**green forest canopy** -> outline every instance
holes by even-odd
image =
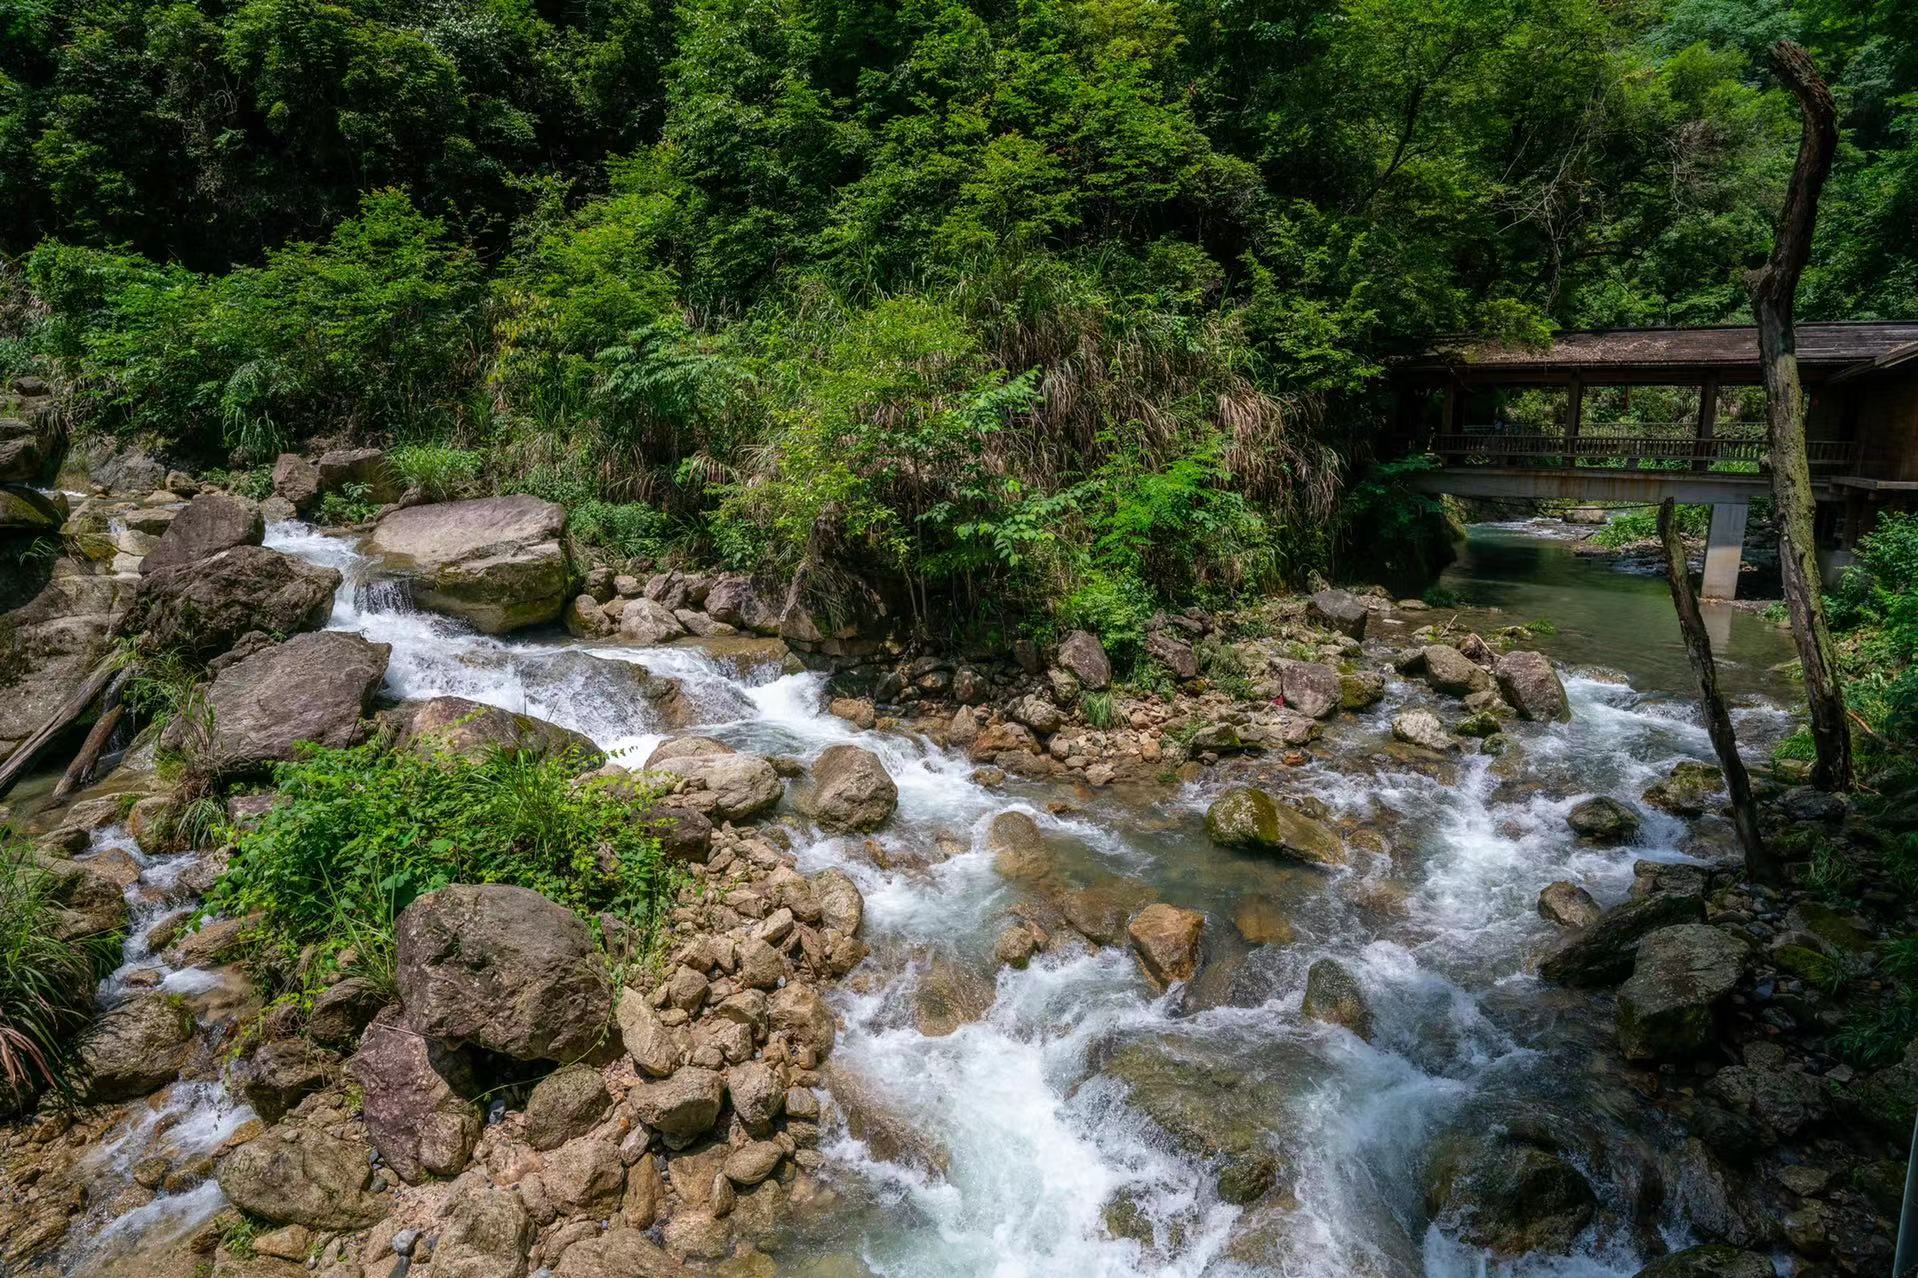
[[[82,422],[205,464],[257,465],[299,441],[352,435],[480,456],[485,482],[563,499],[612,547],[632,553],[675,541],[742,566],[806,574],[824,591],[856,569],[927,614],[980,601],[1127,636],[1149,610],[1323,567],[1337,548],[1337,494],[1363,463],[1379,360],[1395,343],[1445,330],[1536,336],[1552,327],[1743,320],[1742,271],[1762,259],[1798,132],[1792,103],[1765,70],[1765,47],[1785,35],[1806,44],[1837,91],[1845,137],[1799,309],[1809,319],[1918,315],[1918,0],[906,0],[573,0],[345,0],[0,0],[0,247],[12,256],[12,332],[0,335],[0,366],[55,362]]]

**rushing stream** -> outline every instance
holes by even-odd
[[[1485,628],[1548,617],[1559,631],[1543,645],[1564,661],[1615,670],[1570,674],[1571,724],[1515,726],[1516,753],[1427,771],[1382,751],[1392,713],[1428,696],[1399,682],[1373,711],[1337,719],[1309,765],[1234,759],[1190,786],[1100,790],[1014,782],[993,791],[973,783],[969,761],[906,735],[865,733],[823,711],[823,678],[747,661],[723,648],[485,638],[408,610],[346,542],[289,523],[272,527],[267,544],[345,572],[332,625],[394,646],[386,691],[399,699],[454,694],[554,720],[637,762],[661,735],[646,705],[617,697],[620,681],[595,679],[596,662],[635,662],[681,680],[714,734],[751,750],[807,756],[852,739],[878,753],[900,788],[898,813],[869,850],[865,838],[797,837],[803,869],[844,868],[867,894],[866,936],[875,953],[835,996],[845,1026],[831,1066],[909,1123],[937,1157],[884,1162],[848,1135],[826,1149],[838,1204],[779,1251],[781,1273],[842,1276],[1343,1275],[1632,1275],[1648,1241],[1605,1211],[1574,1255],[1500,1267],[1429,1229],[1420,1175],[1433,1135],[1492,1101],[1595,1130],[1613,1146],[1655,1149],[1673,1139],[1595,1051],[1609,1031],[1586,997],[1548,989],[1527,973],[1527,961],[1553,934],[1533,906],[1541,886],[1569,877],[1609,905],[1628,891],[1635,859],[1684,859],[1688,828],[1651,810],[1635,847],[1581,848],[1563,821],[1573,801],[1600,792],[1631,802],[1678,759],[1709,757],[1709,744],[1690,706],[1662,582],[1616,572],[1523,529],[1482,527],[1443,587],[1501,614],[1462,618]],[[1032,813],[1053,847],[1055,887],[1087,890],[1128,909],[1156,899],[1205,912],[1208,965],[1191,987],[1154,997],[1125,948],[1062,950],[992,976],[992,942],[1027,888],[1002,879],[983,840],[990,817],[1013,806]],[[1206,803],[1229,783],[1245,780],[1321,800],[1367,850],[1334,875],[1214,849],[1200,826]],[[1215,1191],[1216,1169],[1178,1151],[1129,1098],[1136,1087],[1199,1108],[1278,1160],[1280,1189],[1256,1207],[1230,1206]],[[1742,735],[1759,748],[1787,726],[1769,668],[1789,654],[1783,636],[1744,613],[1729,620]],[[1299,1016],[1305,969],[1330,954],[1356,972],[1374,1008],[1373,1044]],[[938,961],[976,970],[992,1001],[982,1016],[939,1038],[914,1028],[912,988]],[[1280,916],[1296,934],[1289,944],[1251,946],[1232,922],[1250,904]],[[1613,1209],[1632,1191],[1597,1164],[1585,1170]],[[1667,1209],[1656,1226],[1669,1243],[1687,1238],[1682,1212]]]

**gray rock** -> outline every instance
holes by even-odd
[[[218,1185],[240,1210],[277,1224],[300,1224],[316,1230],[354,1230],[373,1224],[386,1214],[387,1203],[365,1189],[372,1169],[367,1148],[315,1130],[277,1126],[230,1153],[217,1166]]]
[[[496,749],[540,755],[572,753],[584,768],[596,767],[605,757],[587,736],[534,717],[449,695],[402,707],[406,715],[403,742],[417,749],[477,759]]]
[[[621,614],[619,632],[622,639],[629,643],[641,646],[650,646],[664,643],[688,633],[685,626],[669,608],[654,600],[639,598],[629,602]]]
[[[1597,921],[1603,912],[1590,893],[1576,884],[1561,880],[1553,882],[1541,891],[1537,900],[1537,910],[1541,917],[1559,925],[1572,928],[1584,928]]]
[[[1090,633],[1082,630],[1073,630],[1061,640],[1055,662],[1060,668],[1073,675],[1085,689],[1102,690],[1111,685],[1112,671],[1110,662],[1100,641]]]
[[[1460,698],[1493,688],[1493,678],[1481,667],[1455,648],[1440,644],[1430,644],[1422,650],[1425,682],[1436,692]]]
[[[1710,808],[1715,797],[1725,791],[1723,770],[1712,764],[1694,761],[1682,761],[1674,765],[1668,776],[1646,788],[1641,797],[1649,805],[1683,817],[1694,818],[1705,814]]]
[[[615,1016],[624,1048],[642,1074],[654,1078],[668,1077],[683,1063],[685,1052],[678,1040],[661,1022],[648,1001],[632,989],[623,989],[616,1004]]]
[[[438,1242],[431,1254],[431,1270],[435,1278],[526,1278],[528,1257],[535,1235],[534,1223],[514,1189],[496,1187],[480,1177],[459,1181],[439,1220]]]
[[[208,493],[196,497],[172,520],[140,565],[142,575],[197,563],[236,546],[260,546],[264,536],[264,520],[258,505],[244,498],[224,493]]]
[[[1321,627],[1358,639],[1364,639],[1370,613],[1362,599],[1345,590],[1328,589],[1314,593],[1307,602],[1307,616]]]
[[[1286,705],[1312,718],[1323,718],[1339,708],[1341,700],[1341,682],[1339,672],[1323,663],[1287,660],[1280,667],[1282,698]]]
[[[1270,795],[1251,787],[1235,787],[1223,793],[1208,809],[1205,820],[1208,836],[1218,845],[1247,851],[1273,853],[1289,859],[1320,865],[1343,865],[1347,855],[1342,839],[1328,826],[1274,801]]]
[[[1435,714],[1426,710],[1411,710],[1402,712],[1394,717],[1391,727],[1394,738],[1404,743],[1437,752],[1443,752],[1458,748],[1458,743]]]
[[[337,570],[307,564],[261,546],[238,546],[196,563],[157,571],[143,577],[118,628],[120,634],[137,635],[147,650],[172,650],[200,661],[223,653],[247,633],[256,631],[271,635],[292,635],[322,627],[330,616],[341,577]]]
[[[1539,1133],[1514,1131],[1491,1123],[1452,1130],[1437,1141],[1426,1174],[1426,1207],[1442,1231],[1505,1258],[1533,1252],[1565,1253],[1596,1213],[1596,1196],[1585,1176]]]
[[[37,535],[55,532],[66,522],[68,512],[64,495],[48,496],[31,487],[0,485],[0,533]]]
[[[760,1061],[754,1060],[730,1067],[725,1076],[727,1095],[734,1112],[749,1134],[762,1137],[771,1134],[775,1121],[786,1107],[786,1093],[769,1067]]]
[[[321,991],[315,998],[307,1019],[306,1034],[317,1042],[334,1048],[347,1048],[356,1044],[362,1032],[387,1001],[384,993],[370,981],[360,977],[347,977]]]
[[[1190,981],[1198,972],[1201,956],[1200,945],[1204,927],[1204,915],[1161,902],[1144,907],[1130,919],[1126,931],[1132,948],[1148,980],[1155,988],[1162,989],[1176,982]]]
[[[325,631],[298,635],[284,643],[265,647],[219,671],[205,697],[212,717],[208,742],[213,763],[222,772],[248,772],[275,761],[292,759],[299,742],[312,742],[335,748],[356,744],[363,736],[362,721],[384,677],[391,648],[346,632]],[[166,741],[177,745],[196,725],[177,719],[167,728]]]
[[[407,1029],[396,1015],[384,1013],[367,1028],[357,1053],[347,1062],[347,1072],[363,1091],[362,1115],[371,1141],[394,1172],[411,1184],[430,1176],[451,1177],[465,1168],[482,1129],[480,1108],[468,1096],[475,1090],[470,1068],[462,1053],[441,1046]]]
[[[23,430],[13,430],[0,435],[0,483],[26,485],[36,484],[48,468],[53,453],[45,434],[30,428]]]
[[[1571,714],[1565,690],[1549,658],[1539,652],[1528,650],[1514,650],[1497,658],[1494,668],[1498,688],[1506,700],[1524,719],[1545,722],[1569,721]]]
[[[333,1077],[339,1062],[335,1054],[304,1039],[289,1038],[268,1041],[232,1069],[229,1086],[269,1125],[276,1123],[304,1097],[325,1086]]]
[[[555,620],[575,591],[576,578],[563,544],[564,508],[524,494],[409,507],[392,511],[382,518],[368,542],[368,551],[380,559],[384,568],[410,580],[413,600],[423,608],[456,616],[484,633],[496,634]]]
[[[1577,987],[1597,987],[1615,984],[1626,979],[1633,969],[1638,945],[1646,935],[1661,928],[1683,923],[1703,923],[1705,902],[1697,895],[1673,892],[1631,900],[1605,913],[1598,921],[1581,932],[1566,938],[1541,964],[1540,975],[1550,982]]]
[[[1028,727],[1041,736],[1047,736],[1059,730],[1064,722],[1064,714],[1053,701],[1037,694],[1029,694],[1013,702],[1006,711],[1012,719]]]
[[[1685,1059],[1702,1053],[1712,1041],[1718,1009],[1734,988],[1749,956],[1748,945],[1727,932],[1702,923],[1674,925],[1648,933],[1638,944],[1633,974],[1618,991],[1617,1019],[1620,1047],[1627,1059],[1643,1061]]]
[[[1181,681],[1195,678],[1199,672],[1199,661],[1192,646],[1165,630],[1154,630],[1148,634],[1145,645],[1146,656],[1162,664],[1174,678]]]
[[[687,1142],[708,1131],[716,1120],[725,1097],[725,1078],[714,1070],[687,1065],[662,1081],[640,1083],[629,1090],[628,1098],[640,1120],[658,1131],[670,1141]]]
[[[1308,972],[1301,1013],[1305,1018],[1345,1027],[1362,1040],[1371,1041],[1373,1034],[1373,1019],[1368,999],[1358,981],[1344,965],[1330,957],[1313,962]]]
[[[721,754],[679,754],[663,759],[657,750],[645,765],[648,772],[666,772],[685,780],[676,800],[709,816],[712,820],[740,822],[762,814],[777,805],[784,790],[778,775],[769,761],[757,755],[736,752]]]
[[[598,1043],[607,1029],[613,1000],[605,968],[583,921],[532,890],[506,885],[455,885],[425,894],[407,907],[397,922],[397,980],[409,1024],[421,1033],[453,1042],[467,1042],[520,1059],[576,1060]]]
[[[611,1097],[598,1070],[584,1065],[572,1065],[561,1068],[540,1081],[529,1095],[525,1111],[526,1136],[533,1149],[541,1151],[552,1150],[592,1129],[604,1115],[611,1102]]]
[[[886,823],[897,806],[898,790],[876,754],[847,743],[828,747],[816,759],[804,780],[793,789],[793,806],[826,829],[834,831],[871,831]]]
[[[1612,846],[1628,842],[1636,837],[1640,828],[1640,818],[1635,811],[1614,799],[1603,795],[1591,797],[1576,804],[1567,813],[1567,823],[1583,839],[1602,846]]]
[[[852,936],[857,934],[863,920],[863,897],[854,883],[844,872],[836,868],[830,868],[809,879],[820,908],[822,926]]]
[[[98,1103],[128,1100],[143,1096],[175,1080],[185,1063],[193,1032],[193,1020],[179,1001],[156,991],[135,995],[102,1015],[80,1047],[79,1058],[87,1100]]]
[[[272,471],[271,482],[275,496],[289,502],[300,514],[309,513],[317,504],[321,493],[319,471],[314,464],[296,454],[286,453],[279,456]]]
[[[351,487],[363,488],[362,499],[376,505],[397,501],[402,494],[402,487],[384,452],[376,448],[346,448],[329,450],[321,455],[315,464],[321,493],[344,492]]]

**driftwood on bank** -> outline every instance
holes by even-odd
[[[1691,581],[1685,549],[1674,522],[1675,499],[1668,498],[1660,505],[1657,526],[1664,553],[1667,579],[1689,659],[1699,683],[1708,732],[1723,771],[1730,798],[1734,829],[1744,855],[1747,878],[1758,882],[1775,883],[1781,880],[1781,868],[1763,842],[1747,772],[1740,756],[1726,703],[1718,685],[1710,641]]]
[[[97,767],[101,754],[124,716],[125,706],[121,699],[129,671],[121,669],[102,693],[99,716],[76,755],[52,793],[54,802],[62,801],[75,789],[87,782]]]
[[[1771,51],[1772,68],[1797,99],[1802,119],[1800,146],[1768,262],[1750,275],[1748,283],[1757,329],[1767,408],[1767,435],[1773,495],[1779,532],[1782,586],[1802,667],[1816,758],[1812,781],[1825,789],[1846,789],[1852,782],[1850,735],[1834,649],[1824,611],[1814,532],[1816,506],[1806,449],[1805,401],[1795,352],[1794,305],[1799,279],[1809,259],[1819,197],[1831,168],[1838,138],[1833,98],[1806,51],[1791,41],[1779,41]]]
[[[40,752],[82,717],[117,673],[112,665],[102,663],[38,730],[19,744],[0,766],[0,796],[4,796],[20,778]]]

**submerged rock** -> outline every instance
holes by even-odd
[[[1221,846],[1256,852],[1267,852],[1315,865],[1341,865],[1347,860],[1343,842],[1329,826],[1278,803],[1268,794],[1255,788],[1241,786],[1228,790],[1210,805],[1204,821],[1209,838]]]
[[[611,1014],[611,993],[605,968],[585,924],[571,912],[528,889],[505,885],[455,885],[422,895],[404,910],[396,924],[396,978],[409,1025],[421,1033],[453,1042],[466,1042],[519,1059],[575,1060],[599,1042]]]
[[[557,619],[574,592],[575,577],[562,542],[566,514],[561,506],[527,495],[512,495],[401,508],[384,515],[368,542],[368,549],[386,569],[409,579],[414,602],[426,609],[458,617],[484,633],[497,634]]]
[[[1363,1040],[1371,1041],[1373,1034],[1372,1012],[1363,989],[1349,970],[1335,959],[1323,958],[1313,963],[1309,970],[1301,1011],[1306,1018],[1344,1027]]]
[[[913,1023],[918,1032],[927,1037],[943,1037],[983,1017],[993,1004],[996,991],[992,982],[970,967],[942,955],[934,955],[920,971],[913,986],[912,1003]]]
[[[1618,991],[1617,1026],[1621,1051],[1631,1060],[1666,1060],[1686,1058],[1703,1052],[1712,1041],[1718,1007],[1735,987],[1750,953],[1745,942],[1718,928],[1694,922],[1667,927],[1647,934],[1638,945],[1633,974]]]
[[[1291,1088],[1309,1075],[1281,1084],[1271,1072],[1248,1073],[1244,1063],[1221,1057],[1199,1041],[1169,1035],[1132,1042],[1116,1052],[1105,1072],[1126,1089],[1127,1102],[1164,1131],[1182,1153],[1218,1165],[1217,1190],[1226,1201],[1242,1204],[1258,1200],[1274,1186],[1281,1169],[1268,1126],[1287,1113]],[[1296,1064],[1309,1071],[1313,1063],[1301,1057]]]
[[[830,745],[814,762],[806,778],[793,789],[794,806],[830,831],[871,831],[886,823],[897,806],[898,789],[876,754],[852,744]]]
[[[1594,796],[1575,804],[1567,814],[1567,824],[1583,839],[1602,846],[1611,846],[1629,842],[1638,835],[1641,820],[1636,812],[1618,801],[1607,796]]]
[[[1593,1219],[1598,1201],[1590,1184],[1542,1131],[1482,1125],[1454,1129],[1435,1142],[1425,1178],[1425,1204],[1441,1231],[1505,1258],[1533,1252],[1567,1253],[1576,1237]]]

